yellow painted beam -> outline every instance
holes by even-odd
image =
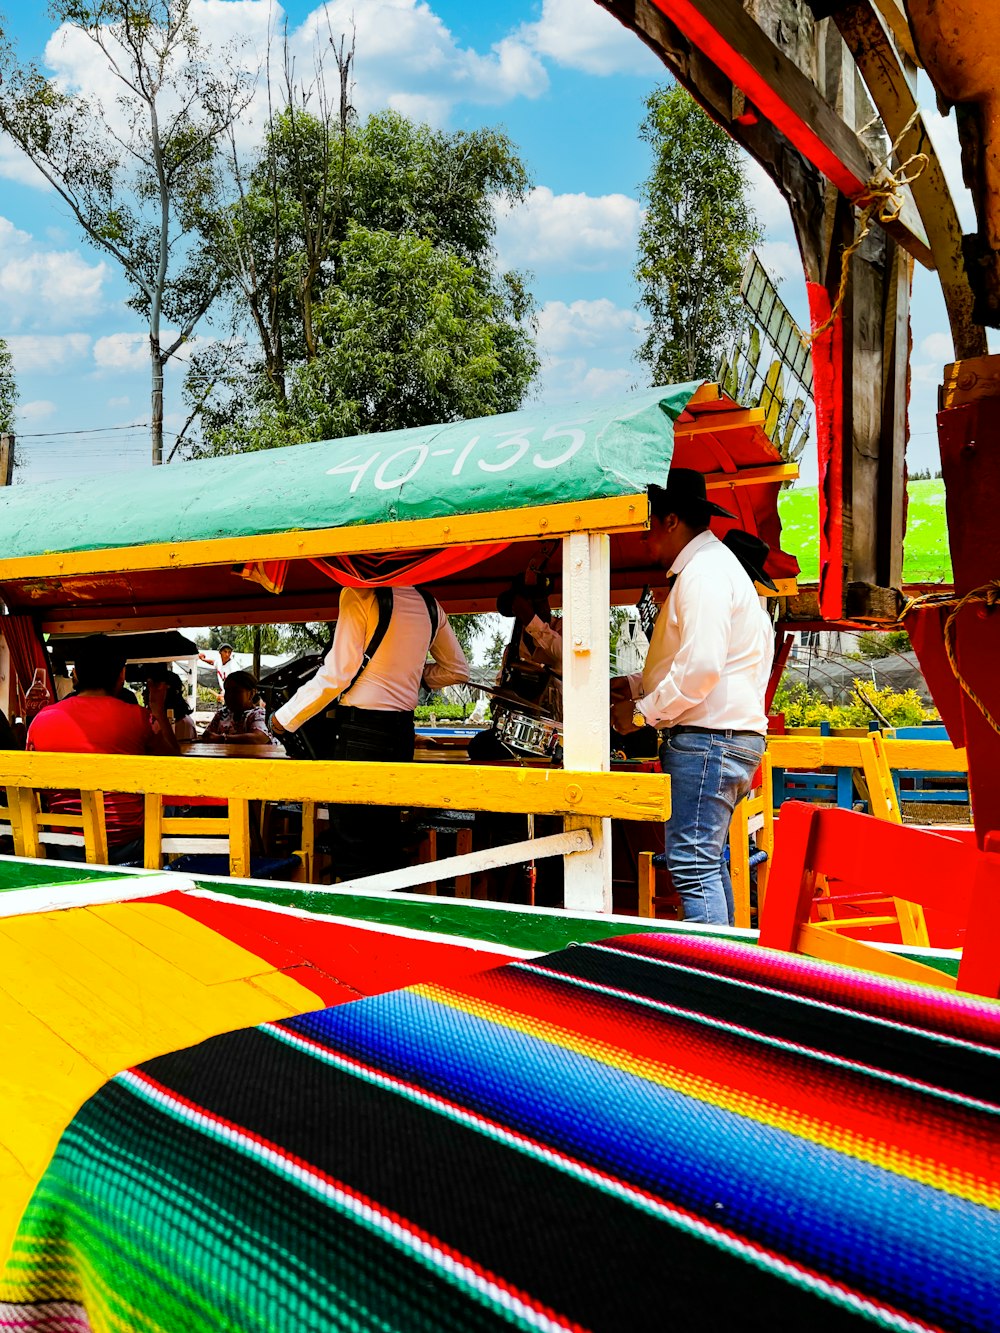
[[[398,764],[260,759],[214,759],[0,751],[0,783],[19,789],[63,787],[169,795],[177,792],[242,800],[309,801],[582,816],[663,822],[670,814],[669,779],[661,774],[580,772],[549,768],[492,767],[450,764]]]
[[[0,926],[0,1048],[4,1053],[0,1076],[0,1263],[5,1257],[18,1219],[62,1132],[83,1101],[119,1070],[222,1033],[316,1008],[315,994],[211,929],[159,903],[129,903],[68,910],[5,920]]]
[[[799,475],[799,467],[795,464],[775,464],[762,467],[742,469],[738,472],[706,474],[706,490],[732,489],[761,484],[780,483],[797,479]]]
[[[66,578],[76,575],[238,564],[254,561],[301,558],[561,537],[575,531],[613,532],[640,529],[648,523],[648,500],[645,494],[430,519],[402,520],[385,523],[171,543],[54,553],[0,560],[0,581],[51,577]]]
[[[967,750],[953,746],[948,740],[930,741],[886,738],[883,742],[886,758],[890,768],[898,770],[913,769],[927,771],[968,772]]]

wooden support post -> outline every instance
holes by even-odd
[[[248,878],[251,872],[250,821],[249,817],[250,803],[246,800],[230,798],[228,823],[229,833],[229,854],[230,874],[231,878]]]
[[[0,486],[8,486],[12,484],[15,446],[15,438],[13,434],[8,432],[0,432]]]
[[[109,863],[103,792],[82,790],[80,794],[82,823],[87,861],[91,863],[105,865]]]
[[[38,801],[34,788],[26,787],[15,788],[8,785],[7,794],[16,856],[33,859],[44,858],[46,853],[40,839],[38,820]]]
[[[159,871],[162,867],[163,811],[163,797],[158,794],[147,794],[144,799],[144,868]]]
[[[568,778],[573,771],[604,772],[610,769],[610,633],[610,543],[607,534],[573,533],[563,539],[563,645],[564,771]],[[592,850],[565,858],[565,907],[576,911],[611,912],[612,906],[610,820],[569,816],[564,821],[565,830],[586,829],[591,833]]]

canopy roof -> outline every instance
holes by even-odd
[[[499,588],[532,557],[523,548],[505,549],[511,543],[532,542],[553,559],[553,539],[578,529],[616,533],[612,562],[622,599],[649,581],[649,559],[636,536],[648,523],[647,484],[664,481],[672,461],[706,472],[709,487],[745,528],[759,532],[775,551],[769,569],[774,577],[793,577],[797,564],[780,553],[777,498],[780,481],[789,472],[763,430],[763,413],[741,408],[713,385],[690,384],[638,391],[610,404],[528,408],[514,414],[173,465],[146,472],[0,490],[0,594],[10,610],[38,612],[53,632],[86,627],[117,629],[262,620],[329,619],[335,612],[338,590],[323,560],[376,552],[418,552],[467,545],[469,555],[425,575],[447,607],[488,610]],[[280,598],[241,577],[245,565],[289,561]]]

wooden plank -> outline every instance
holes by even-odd
[[[232,878],[248,878],[250,874],[251,857],[249,805],[248,800],[231,798],[229,802],[228,819],[229,843],[229,873]]]
[[[837,9],[833,18],[854,59],[885,126],[890,143],[900,142],[897,157],[901,162],[920,152],[927,156],[927,163],[911,186],[912,197],[926,231],[931,254],[940,279],[957,357],[983,356],[987,350],[986,331],[973,318],[973,294],[963,256],[961,223],[946,177],[921,116],[910,125],[918,107],[910,81],[877,10],[887,10],[896,14],[897,26],[909,33],[905,20],[890,0],[876,6],[875,0],[856,0]]]
[[[108,865],[108,848],[103,795],[103,791],[80,791],[81,811],[80,824],[83,830],[87,861],[93,864]]]
[[[882,741],[888,766],[894,770],[910,769],[924,771],[935,771],[968,773],[968,761],[966,749],[953,746],[951,742],[946,740],[927,741],[887,738]]]
[[[1000,355],[994,354],[960,359],[945,367],[943,386],[940,391],[940,408],[945,410],[977,402],[982,399],[1000,397]]]
[[[0,751],[0,782],[28,789],[65,786],[69,769],[75,783],[89,789],[170,795],[176,792],[250,800],[340,802],[348,804],[378,804],[422,808],[440,808],[665,821],[670,813],[669,779],[659,774],[619,772],[570,772],[553,768],[502,768],[449,764],[434,765],[250,759],[232,760],[85,754],[64,755],[34,752]]]
[[[921,63],[918,56],[907,18],[901,6],[901,0],[873,0],[875,6],[900,50],[915,66]]]
[[[76,575],[223,565],[288,558],[294,559],[456,545],[555,538],[579,531],[615,532],[641,529],[648,524],[648,498],[643,494],[430,519],[394,521],[386,523],[183,542],[43,554],[0,560],[0,581],[54,577],[62,579]]]
[[[697,46],[698,46],[779,130],[811,162],[853,203],[862,205],[868,196],[868,183],[877,173],[878,165],[856,132],[835,112],[804,73],[785,55],[737,0],[651,0]],[[898,222],[886,224],[884,229],[927,268],[935,267],[927,236],[911,200],[906,200]]]

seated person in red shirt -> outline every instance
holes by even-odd
[[[75,664],[76,694],[43,709],[32,722],[27,735],[27,749],[43,752],[141,755],[148,754],[179,754],[179,747],[166,715],[166,682],[150,683],[149,711],[114,697],[123,685],[126,660],[111,637],[92,634],[78,645]],[[104,802],[110,864],[142,860],[144,802],[143,794],[104,792]],[[51,813],[80,814],[79,790],[53,790],[48,793],[48,808]],[[47,852],[57,860],[84,860],[83,849],[53,846]],[[66,777],[72,778],[72,762],[66,762]],[[160,729],[152,729],[149,713]]]
[[[199,739],[206,741],[224,741],[228,743],[257,744],[271,744],[273,739],[267,727],[264,707],[258,703],[258,683],[251,672],[239,669],[227,676],[224,683],[225,706],[217,712]]]

